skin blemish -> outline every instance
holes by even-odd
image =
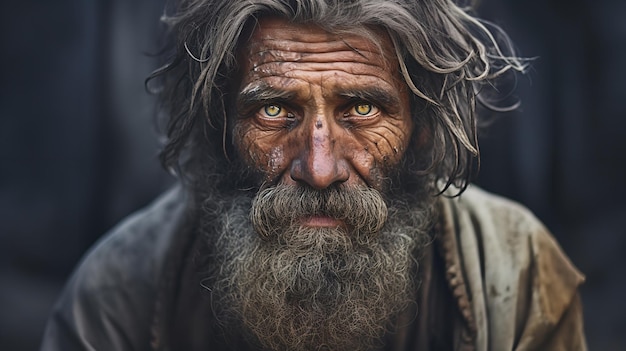
[[[282,145],[278,145],[280,146],[273,147],[270,151],[270,152],[268,160],[268,165],[269,169],[272,174],[276,173],[281,168],[284,161],[284,154]]]
[[[315,124],[315,126],[317,129],[321,129],[323,126],[323,125],[322,121],[318,119]]]

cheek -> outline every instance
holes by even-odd
[[[264,174],[266,179],[272,178],[281,173],[286,164],[285,157],[285,153],[282,144],[276,142],[272,136],[260,131],[257,127],[245,121],[241,121],[236,125],[234,133],[235,138],[234,143],[237,147],[238,154],[247,166]]]
[[[384,178],[384,173],[381,166],[374,155],[371,151],[371,147],[364,145],[359,149],[353,151],[350,160],[352,167],[357,174],[359,179],[366,184],[378,190],[382,190],[382,186]]]
[[[365,150],[371,154],[374,160],[379,166],[388,167],[396,166],[400,161],[409,145],[411,132],[412,130],[410,125],[400,124],[390,124],[392,123],[380,127],[363,131],[361,138]]]
[[[243,160],[245,164],[255,169],[259,169],[259,165],[262,164],[262,157],[263,153],[262,151],[255,142],[255,133],[253,128],[251,128],[250,124],[243,121],[241,121],[236,124],[233,134],[234,138],[233,142],[236,146],[239,157]]]
[[[353,153],[352,162],[354,167],[362,178],[366,179],[368,183],[375,187],[383,186],[384,181],[400,163],[409,145],[412,128],[410,124],[402,123],[388,124],[374,128],[360,131],[356,136],[362,146],[359,151]]]
[[[278,145],[271,148],[268,161],[267,160],[267,165],[269,169],[269,173],[272,175],[275,175],[281,172],[284,167],[285,161],[284,151],[282,145]]]

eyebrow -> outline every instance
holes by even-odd
[[[238,93],[236,101],[237,110],[240,115],[245,115],[260,105],[270,102],[288,102],[296,97],[296,92],[275,88],[264,82],[256,82],[245,87]],[[333,93],[348,100],[361,100],[373,103],[378,106],[391,112],[397,111],[401,103],[398,94],[383,88],[375,86],[366,86],[355,88],[336,88]]]
[[[355,99],[367,101],[389,110],[397,110],[401,103],[397,93],[395,93],[383,88],[373,86],[371,87],[364,87],[344,89],[337,91],[338,95],[348,99]]]
[[[268,84],[263,82],[257,82],[259,83],[252,84],[245,87],[238,93],[236,101],[237,109],[240,114],[245,114],[250,108],[255,108],[260,104],[272,101],[285,101],[293,99],[297,95],[293,92],[274,88]]]

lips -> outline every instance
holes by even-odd
[[[307,217],[303,218],[302,223],[304,226],[315,227],[325,227],[334,228],[339,227],[344,225],[343,221],[337,219],[332,217],[320,215],[314,215]]]

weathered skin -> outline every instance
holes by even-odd
[[[237,99],[238,115],[235,131],[235,139],[240,152],[249,164],[266,175],[265,182],[288,184],[305,183],[316,189],[323,189],[340,182],[350,185],[367,185],[381,190],[385,170],[397,164],[408,146],[413,127],[410,115],[408,89],[398,72],[398,64],[388,36],[374,33],[375,42],[368,38],[352,34],[340,36],[331,34],[316,26],[293,24],[279,18],[265,18],[260,21],[251,38],[239,53],[242,77]]]

